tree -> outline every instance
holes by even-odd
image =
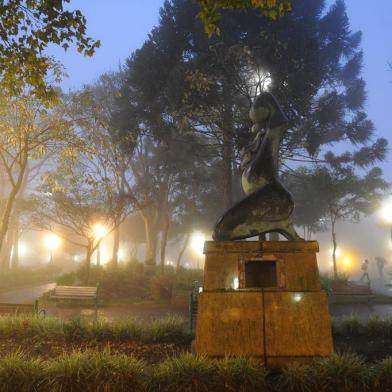
[[[99,155],[99,159],[110,171],[116,186],[116,192],[127,195],[130,205],[137,210],[141,210],[143,204],[134,196],[133,185],[134,177],[132,171],[131,163],[134,158],[134,151],[138,136],[138,129],[135,122],[132,118],[128,120],[126,133],[121,130],[116,123],[117,119],[116,112],[118,111],[117,102],[117,98],[120,92],[123,74],[120,69],[117,73],[109,73],[101,75],[94,84],[85,86],[80,94],[75,106],[75,110],[81,120],[77,122],[85,132],[93,135],[93,140],[96,144],[96,150]],[[120,226],[115,226],[113,234],[114,238],[111,265],[113,268],[117,268],[120,239]]]
[[[195,136],[191,134],[185,135],[176,135],[173,128],[172,134],[161,141],[157,141],[148,136],[140,137],[136,146],[134,158],[131,164],[133,174],[135,179],[133,188],[135,197],[142,206],[140,212],[144,222],[146,238],[146,264],[156,264],[155,258],[160,238],[160,259],[161,271],[164,271],[165,256],[167,243],[170,238],[178,236],[180,229],[186,227],[188,231],[181,231],[181,237],[185,236],[192,228],[184,223],[191,216],[195,226],[200,223],[196,212],[202,208],[204,201],[206,206],[210,206],[216,198],[208,198],[207,195],[212,195],[210,175],[213,175],[205,162],[206,158],[200,150],[198,154],[194,149]]]
[[[129,59],[124,70],[125,76],[117,103],[118,109],[111,122],[125,134],[134,132],[136,122],[138,136],[135,151],[135,159],[131,162],[134,179],[134,196],[144,206],[140,210],[145,225],[146,249],[146,262],[154,265],[160,236],[160,261],[163,272],[166,245],[173,224],[178,222],[186,211],[184,199],[188,196],[192,201],[197,197],[197,193],[189,190],[196,187],[196,178],[200,179],[200,184],[206,184],[202,174],[208,173],[207,164],[216,159],[210,153],[205,136],[192,132],[187,123],[182,121],[182,115],[169,107],[173,91],[178,88],[177,84],[163,86],[160,76],[166,77],[166,62],[172,64],[176,59],[172,52],[162,53],[162,58],[152,47],[138,52]],[[153,81],[149,79],[152,72],[157,79]],[[149,87],[151,82],[155,88]],[[211,189],[207,185],[204,189]]]
[[[134,209],[133,198],[123,188],[115,165],[109,163],[114,156],[110,153],[112,148],[111,140],[107,136],[105,128],[81,126],[87,119],[83,118],[80,122],[75,142],[77,148],[66,149],[59,158],[57,167],[45,176],[45,181],[36,200],[36,213],[35,222],[40,229],[52,231],[73,244],[85,248],[86,252],[86,284],[89,283],[91,256],[98,247],[104,236],[97,235],[94,229],[97,224],[102,225],[106,231],[105,236],[115,230]]]
[[[87,56],[92,56],[94,52],[100,45],[100,41],[95,41],[86,35],[86,19],[79,10],[71,11],[63,9],[71,0],[0,0],[0,7],[1,14],[0,33],[0,88],[19,94],[24,90],[26,85],[30,85],[35,93],[39,95],[46,94],[48,87],[46,79],[52,68],[53,60],[45,54],[45,49],[50,45],[58,45],[67,50],[71,44],[75,44],[79,52]]]
[[[15,203],[20,193],[26,185],[29,170],[48,153],[69,139],[69,135],[72,130],[72,121],[68,118],[65,103],[58,97],[52,97],[48,99],[38,99],[28,92],[20,96],[1,95],[0,100],[0,157],[1,167],[4,171],[5,177],[3,184],[3,197],[1,201],[0,242],[0,252],[1,252],[9,227]]]
[[[317,178],[311,169],[306,167],[301,167],[293,171],[287,171],[283,177],[283,182],[292,194],[295,201],[295,207],[293,215],[293,220],[296,225],[303,228],[303,238],[309,241],[314,233],[327,230],[326,219],[327,205],[324,203],[325,199],[321,189],[316,186],[317,182]]]
[[[303,196],[298,200],[298,192],[296,201],[303,202],[308,206],[310,197],[318,197],[314,200],[310,200],[311,205],[315,200],[319,208],[314,224],[321,219],[330,225],[333,247],[332,257],[334,274],[335,279],[338,274],[336,258],[336,250],[338,245],[336,229],[337,222],[347,220],[357,222],[363,214],[368,215],[376,210],[389,184],[382,177],[382,171],[377,167],[371,168],[362,175],[358,174],[361,168],[357,160],[359,156],[364,168],[383,158],[365,148],[367,153],[363,150],[354,154],[346,153],[344,158],[339,158],[330,153],[326,154],[327,163],[323,165],[318,165],[311,170],[300,169],[295,180],[302,188]],[[300,205],[301,210],[306,206]]]

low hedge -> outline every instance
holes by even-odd
[[[135,341],[149,343],[158,343],[169,342],[181,344],[191,342],[192,336],[187,327],[187,325],[181,317],[171,316],[147,322],[147,321],[132,319],[127,319],[110,322],[100,319],[91,321],[89,320],[75,319],[68,321],[64,321],[58,318],[52,317],[42,318],[38,316],[31,316],[27,315],[13,316],[9,315],[0,317],[0,336],[3,338],[11,338],[15,337],[19,338],[32,337],[49,338],[68,341],[69,342],[92,341]]]
[[[219,360],[185,354],[175,358],[170,358],[155,366],[148,366],[144,362],[125,355],[116,355],[109,352],[79,351],[62,355],[55,359],[43,360],[39,358],[32,359],[19,351],[0,358],[0,391],[49,392],[100,392],[126,391],[139,392],[157,391],[162,392],[285,392],[301,392],[310,391],[337,392],[392,391],[392,356],[369,366],[359,357],[352,353],[336,354],[331,357],[316,361],[310,365],[292,364],[278,374],[269,375],[265,368],[254,360],[247,358],[230,358]]]
[[[333,328],[333,334],[336,336],[365,336],[373,338],[377,338],[392,339],[392,318],[382,318],[376,315],[366,320],[361,319],[356,315],[350,315],[333,320],[332,326]]]
[[[159,343],[163,342],[182,343],[190,342],[192,338],[188,325],[181,317],[173,316],[147,321],[132,319],[115,320],[115,321],[76,319],[66,321],[53,317],[43,317],[24,315],[16,316],[10,315],[0,317],[0,334],[1,338],[24,337],[36,337],[62,339],[72,342],[89,340],[104,341],[122,341],[127,340],[143,342]],[[364,321],[355,316],[344,317],[332,321],[333,336],[364,336],[374,338],[392,339],[392,318],[385,319],[377,317]]]

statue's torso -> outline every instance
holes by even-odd
[[[242,186],[245,193],[250,194],[258,190],[266,185],[277,181],[278,152],[280,140],[284,129],[281,127],[264,130],[260,130],[252,142],[244,148],[242,155],[242,160],[241,164],[242,172]]]

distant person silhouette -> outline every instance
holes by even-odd
[[[369,287],[370,285],[370,278],[368,273],[368,269],[369,263],[368,259],[365,259],[361,266],[361,271],[362,269],[363,273],[360,279],[361,283],[365,277],[366,277]]]
[[[383,279],[384,273],[384,268],[386,264],[388,264],[387,260],[383,257],[377,256],[375,258],[377,265],[378,270],[380,279]]]

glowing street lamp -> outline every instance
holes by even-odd
[[[27,253],[28,249],[25,243],[20,242],[18,245],[18,254],[21,256],[25,255]]]
[[[204,234],[200,232],[196,232],[192,235],[191,240],[191,246],[197,257],[197,268],[200,269],[200,258],[203,254],[205,238]]]
[[[342,254],[342,249],[340,247],[336,247],[335,251],[335,255],[336,257],[340,257]],[[333,255],[333,248],[331,248],[330,251],[331,255]]]
[[[107,231],[106,227],[99,223],[95,225],[94,224],[93,231],[96,239],[101,239],[106,236],[108,231]]]
[[[94,225],[93,230],[94,235],[96,240],[98,241],[97,252],[97,263],[96,261],[97,266],[100,266],[101,258],[101,248],[100,250],[101,245],[101,241],[108,233],[108,229],[107,231],[106,227],[99,223],[98,223]]]
[[[54,251],[59,247],[61,243],[61,239],[56,234],[50,233],[52,234],[48,234],[45,239],[45,244],[49,251],[49,263],[51,264],[53,263]]]

